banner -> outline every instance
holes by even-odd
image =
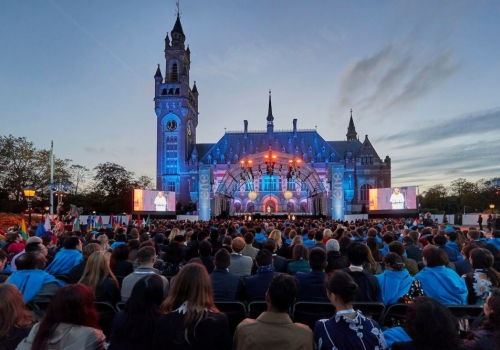
[[[332,165],[332,179],[331,183],[332,189],[332,219],[337,220],[339,219],[342,220],[344,219],[344,182],[344,165]]]
[[[211,184],[210,167],[200,167],[199,172],[199,220],[206,221],[210,219],[210,204]]]

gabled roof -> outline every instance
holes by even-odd
[[[172,34],[174,33],[178,33],[185,37],[180,20],[179,14],[177,14],[177,18],[173,28],[171,32]]]
[[[357,153],[355,153],[357,158],[363,155],[370,155],[377,159],[381,159],[380,158],[372,145],[368,138],[368,135],[365,135],[365,139],[362,145],[359,149]]]

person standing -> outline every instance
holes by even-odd
[[[395,188],[393,193],[390,198],[390,201],[392,205],[392,209],[404,209],[404,202],[405,200],[403,195],[400,191],[399,188]]]
[[[481,230],[482,232],[483,228],[482,223],[483,223],[483,219],[481,213],[480,215],[479,213],[477,222],[479,226],[479,230]]]

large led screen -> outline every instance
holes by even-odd
[[[369,211],[384,210],[410,210],[417,209],[417,186],[409,186],[407,187],[379,188],[369,190]]]
[[[140,189],[134,189],[134,199],[133,197],[134,210],[135,212],[146,211],[156,211],[160,212],[171,211],[175,211],[175,192],[142,190]]]

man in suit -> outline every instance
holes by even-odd
[[[232,240],[231,245],[232,250],[231,257],[231,263],[229,267],[229,271],[233,273],[237,274],[243,277],[250,276],[252,268],[253,261],[250,257],[242,255],[241,253],[245,246],[245,242],[242,237],[237,237]]]
[[[286,272],[288,263],[286,259],[283,257],[277,255],[277,243],[275,240],[271,239],[267,239],[262,245],[262,249],[265,249],[271,252],[272,254],[273,261],[273,265],[275,269],[275,271],[280,272]]]
[[[254,276],[247,277],[245,281],[245,292],[246,298],[249,302],[256,301],[261,301],[265,300],[266,292],[270,283],[273,278],[277,273],[274,268],[272,254],[267,249],[263,249],[256,255],[257,274]]]
[[[327,265],[327,252],[318,246],[310,251],[308,261],[311,269],[310,273],[298,272],[295,275],[299,282],[300,288],[297,300],[300,301],[329,302],[325,289],[324,284],[326,276],[325,269]]]
[[[213,271],[210,275],[215,301],[238,301],[242,299],[244,289],[242,276],[229,272],[228,269],[231,263],[231,257],[229,252],[225,249],[221,249],[215,254],[214,265],[215,267]]]
[[[257,319],[246,319],[239,324],[235,332],[233,348],[237,350],[255,349],[278,350],[284,349],[291,350],[312,350],[314,346],[313,332],[306,326],[298,323],[293,323],[287,312],[294,302],[298,292],[298,287],[294,277],[284,274],[277,274],[272,280],[267,291],[265,298],[267,305],[267,311],[262,313]]]

